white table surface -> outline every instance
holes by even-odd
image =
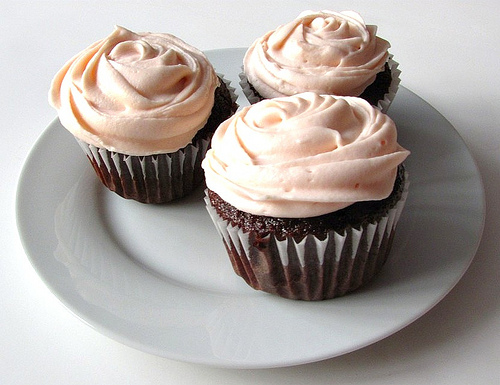
[[[315,384],[500,384],[500,229],[498,225],[500,180],[500,75],[500,20],[496,1],[461,2],[421,0],[417,2],[381,1],[221,1],[158,0],[42,1],[3,0],[0,4],[0,94],[3,111],[1,118],[1,145],[0,229],[0,384],[7,384]],[[474,260],[462,279],[444,299],[420,319],[390,337],[353,353],[316,363],[286,368],[255,370],[220,369],[164,359],[128,347],[100,334],[71,314],[45,286],[27,259],[17,232],[15,214],[15,195],[21,168],[32,146],[56,114],[46,100],[51,78],[68,58],[94,41],[108,35],[116,23],[137,31],[171,32],[202,50],[247,46],[258,36],[280,24],[289,21],[305,9],[327,9],[333,6],[338,10],[352,9],[360,12],[368,23],[379,25],[379,34],[389,40],[402,70],[402,84],[429,102],[451,122],[470,148],[484,181],[487,212],[483,237]]]

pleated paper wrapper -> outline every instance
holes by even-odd
[[[308,300],[323,300],[342,296],[359,288],[372,280],[386,262],[393,241],[395,230],[406,200],[409,184],[407,174],[405,185],[400,201],[376,222],[364,225],[359,229],[348,227],[341,233],[330,230],[324,240],[309,234],[299,241],[290,236],[282,240],[277,239],[272,233],[261,239],[254,231],[244,231],[219,216],[207,196],[205,197],[206,207],[217,229],[221,236],[235,272],[243,278],[254,289],[259,290],[291,299]]]
[[[102,183],[112,191],[127,199],[132,199],[144,203],[165,203],[186,196],[202,183],[204,179],[201,163],[209,146],[210,139],[200,139],[173,153],[138,156],[127,155],[111,151],[91,145],[77,139],[80,146],[86,154]]]

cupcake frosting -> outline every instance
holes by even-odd
[[[49,96],[50,103],[57,109],[61,123],[75,136],[88,144],[129,155],[145,155],[172,152],[186,146],[207,121],[214,103],[214,93],[219,81],[213,68],[203,53],[170,34],[148,33],[136,33],[117,26],[109,36],[93,44],[69,60],[53,79]]]
[[[212,146],[202,164],[206,177],[207,187],[218,194],[226,201],[240,210],[254,214],[276,217],[312,217],[336,211],[358,201],[380,200],[389,196],[393,188],[398,166],[410,153],[397,143],[396,126],[390,118],[371,106],[368,102],[356,97],[336,97],[308,92],[293,96],[266,100],[244,108],[219,126],[212,140]]]
[[[359,96],[375,79],[378,72],[382,71],[388,58],[389,43],[376,36],[377,26],[366,25],[360,15],[351,11],[338,12],[326,11],[317,12],[307,11],[300,14],[298,18],[271,31],[255,41],[248,50],[244,58],[244,71],[248,80],[263,98],[281,97],[307,91],[323,94],[331,94],[349,96]]]

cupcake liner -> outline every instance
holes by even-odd
[[[400,77],[401,71],[398,69],[399,63],[394,60],[392,53],[388,58],[387,63],[390,69],[391,73],[391,83],[388,92],[385,94],[383,99],[379,100],[376,106],[374,106],[386,114],[394,99],[400,84]],[[256,95],[255,91],[248,81],[242,66],[242,70],[239,74],[240,79],[239,83],[243,93],[246,97],[249,103],[254,104],[262,100],[260,96]]]
[[[243,67],[241,67],[242,71],[239,74],[240,81],[239,82],[241,88],[243,93],[247,99],[250,104],[254,104],[264,99],[260,98],[262,97],[256,95],[253,88],[248,81],[246,75],[243,71]]]
[[[310,300],[322,300],[342,296],[360,287],[370,281],[380,271],[388,256],[392,243],[396,226],[403,210],[408,192],[408,179],[406,174],[405,188],[401,198],[387,213],[376,222],[365,225],[358,229],[349,226],[343,233],[329,231],[323,240],[311,234],[298,241],[291,236],[281,240],[270,234],[263,238],[252,231],[244,231],[219,216],[206,195],[205,199],[207,210],[222,238],[234,270],[239,275],[253,288],[259,290],[291,299]]]
[[[231,85],[231,80],[225,78],[224,74],[217,72],[216,73],[216,74],[224,83],[230,94],[232,103],[235,105],[235,112],[238,107],[237,103],[236,103],[238,96],[236,93],[236,88]]]
[[[143,156],[135,156],[118,153],[94,146],[77,139],[78,142],[90,161],[101,181],[108,189],[127,199],[132,199],[144,203],[165,203],[186,196],[202,183],[204,179],[201,163],[209,146],[210,138],[198,140],[175,152]]]

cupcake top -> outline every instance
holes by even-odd
[[[397,143],[397,133],[395,124],[389,117],[371,106],[368,102],[356,97],[338,97],[307,92],[293,96],[265,100],[242,109],[219,126],[212,140],[212,146],[202,164],[205,171],[207,187],[236,208],[255,215],[291,218],[311,217],[330,213],[361,201],[381,200],[389,196],[393,188],[398,166],[410,153]]]
[[[305,10],[298,18],[271,31],[254,41],[244,57],[244,71],[248,80],[260,95],[266,98],[287,96],[306,91],[310,91],[322,94],[329,94],[349,96],[359,96],[375,79],[377,73],[382,71],[388,58],[389,43],[376,36],[377,26],[366,25],[360,15],[351,11],[338,12],[328,11],[314,12]]]
[[[89,144],[130,155],[146,155],[173,152],[187,145],[199,129],[205,125],[214,104],[214,93],[219,81],[214,69],[203,53],[174,36],[162,33],[135,33],[121,27],[117,27],[108,37],[98,41],[79,53],[67,62],[53,79],[48,100],[58,111],[60,121],[74,136]]]

